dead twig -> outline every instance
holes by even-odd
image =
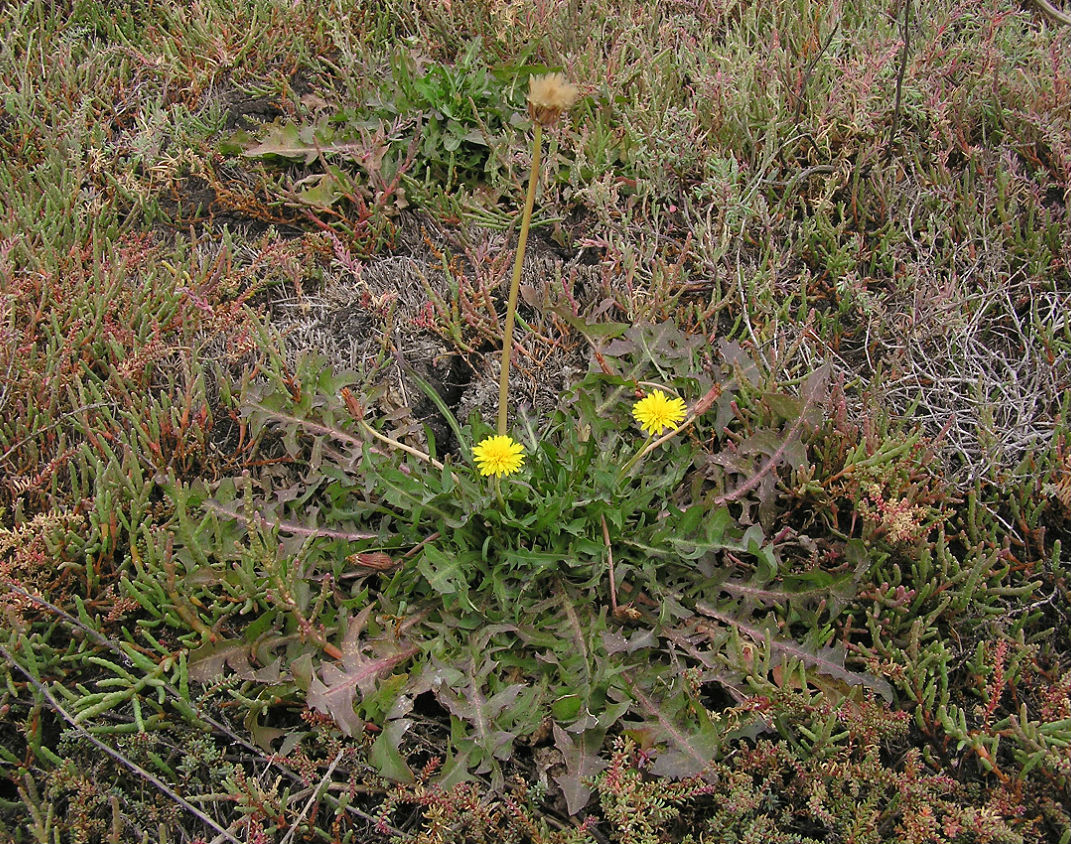
[[[892,161],[894,144],[898,128],[899,120],[902,108],[902,86],[905,75],[910,43],[910,28],[912,9],[911,0],[904,0],[904,16],[901,30],[902,34],[902,46],[899,66],[896,81],[894,108],[885,158],[887,164]]]
[[[345,531],[322,528],[311,528],[292,522],[281,520],[269,519],[255,510],[253,514],[261,527],[272,527],[284,532],[298,536],[335,539],[352,542],[376,538],[379,533],[362,531]],[[212,501],[208,501],[204,503],[206,509],[234,520],[245,522],[248,529],[250,520],[242,513]]]

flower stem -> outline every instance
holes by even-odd
[[[654,439],[653,435],[649,435],[646,440],[643,447],[634,454],[620,470],[616,478],[619,480],[627,476],[628,474],[642,456],[647,453],[647,448]]]
[[[697,417],[693,411],[680,425],[675,427],[656,439],[652,435],[647,438],[644,445],[625,465],[618,473],[617,477],[619,481],[627,475],[641,459],[662,444],[668,441],[692,425]]]
[[[514,321],[525,250],[534,204],[540,169],[542,125],[537,121],[534,126],[532,164],[521,225],[507,305],[506,317],[503,333],[503,346],[499,390],[499,407],[497,431],[499,435],[506,435],[510,360],[512,349]]]

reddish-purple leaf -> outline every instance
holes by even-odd
[[[893,697],[892,686],[885,680],[864,672],[851,671],[844,666],[844,653],[842,648],[825,647],[819,650],[812,650],[796,642],[779,640],[767,635],[764,630],[754,625],[749,624],[699,602],[696,607],[700,613],[734,627],[757,642],[768,642],[771,650],[780,652],[790,657],[798,659],[806,666],[851,686],[863,685],[878,693],[887,701],[891,701]]]
[[[574,817],[587,805],[592,790],[587,781],[607,766],[607,761],[598,755],[602,747],[605,730],[599,729],[586,731],[575,738],[555,723],[553,730],[556,748],[561,752],[567,769],[564,774],[556,775],[554,779],[562,790],[569,814]]]
[[[237,639],[229,639],[205,644],[190,652],[188,673],[189,679],[202,683],[207,683],[223,674],[224,667],[228,666],[243,679],[252,679],[253,670],[249,660],[249,645]]]
[[[377,679],[417,652],[417,646],[404,646],[396,641],[380,639],[364,644],[359,637],[370,610],[370,606],[350,622],[343,642],[341,666],[330,663],[322,665],[319,677],[314,675],[310,683],[306,699],[309,706],[331,716],[346,735],[353,736],[363,729],[364,723],[354,712],[354,703],[358,690],[363,696],[373,691]],[[369,647],[374,653],[364,653]]]
[[[630,682],[630,692],[655,719],[657,728],[654,732],[660,739],[668,742],[668,746],[659,753],[651,770],[657,775],[678,778],[684,778],[698,775],[706,769],[717,751],[720,735],[710,728],[689,732],[683,730],[652,700],[641,691],[636,684]]]

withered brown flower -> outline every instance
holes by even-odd
[[[529,82],[528,107],[530,118],[544,126],[550,126],[557,121],[561,113],[571,107],[579,97],[579,88],[567,81],[561,73],[552,73],[543,75],[530,77]]]

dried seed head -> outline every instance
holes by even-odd
[[[528,106],[529,114],[533,120],[544,126],[549,126],[556,122],[562,112],[571,107],[579,97],[579,89],[567,81],[561,73],[551,73],[546,75],[530,77],[529,83]]]

